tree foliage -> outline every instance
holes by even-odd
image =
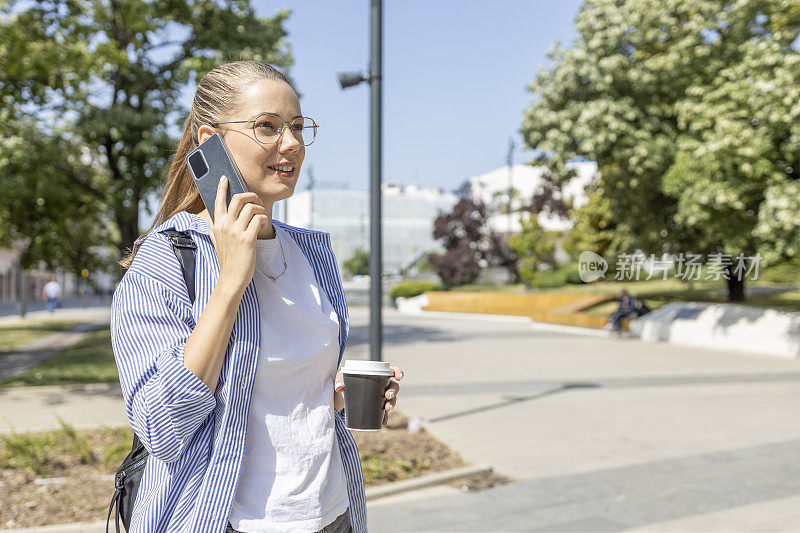
[[[462,198],[456,203],[451,212],[442,214],[435,219],[433,235],[434,239],[440,240],[446,250],[444,254],[432,252],[427,257],[434,267],[442,282],[447,288],[472,282],[477,278],[481,268],[481,261],[486,261],[485,254],[487,247],[483,228],[487,218],[487,213],[484,205],[467,198]]]
[[[568,218],[569,214],[569,207],[563,196],[561,189],[556,183],[552,173],[549,169],[544,168],[541,177],[541,182],[532,196],[527,201],[522,208],[532,214],[537,215],[543,212],[547,214],[561,218]]]
[[[100,249],[107,241],[106,230],[108,220],[103,215],[105,208],[101,198],[75,186],[76,182],[92,180],[95,172],[87,151],[59,134],[47,135],[31,119],[8,120],[3,126],[4,135],[0,140],[0,152],[18,154],[13,157],[0,157],[0,173],[3,177],[3,205],[0,210],[0,244],[7,247],[14,246],[18,248],[21,268],[30,268],[42,262],[49,268],[59,267],[78,274],[84,268],[94,271],[108,266]],[[102,190],[103,183],[95,183],[96,190]]]
[[[343,267],[351,276],[362,275],[369,275],[369,253],[361,248],[356,248],[350,258],[349,258],[343,262]]]
[[[579,210],[577,231],[588,233],[584,238],[603,248],[631,252],[634,246],[651,253],[688,251],[793,255],[798,248],[798,211],[792,200],[800,170],[800,71],[795,43],[800,32],[795,0],[586,0],[575,22],[579,37],[568,48],[558,45],[550,52],[551,66],[541,71],[530,86],[535,99],[524,115],[522,131],[529,146],[540,151],[536,162],[551,167],[558,185],[571,178],[564,163],[579,156],[597,161],[600,177],[595,199]]]
[[[284,10],[269,18],[257,18],[248,0],[191,0],[186,2],[129,0],[35,0],[18,5],[7,0],[0,2],[0,58],[4,67],[0,85],[0,116],[3,120],[5,141],[0,146],[0,161],[14,160],[15,177],[5,175],[4,191],[20,200],[0,207],[0,243],[22,235],[35,243],[45,225],[53,235],[45,239],[69,241],[77,231],[69,227],[94,226],[95,231],[71,243],[83,247],[88,240],[115,244],[120,254],[131,245],[140,232],[138,217],[140,203],[146,195],[159,189],[176,143],[171,127],[181,127],[187,111],[180,102],[181,91],[219,63],[239,59],[266,61],[285,69],[292,63],[283,25],[288,13]],[[31,262],[51,257],[47,245],[28,251]],[[28,210],[48,187],[45,182],[58,186],[49,188],[44,209]],[[34,225],[18,224],[25,216],[43,218]],[[57,215],[54,208],[63,205],[74,206]],[[50,143],[47,150],[38,151],[34,147]],[[32,144],[32,136],[41,139],[40,145]],[[95,223],[101,213],[106,224]],[[91,212],[98,204],[102,206],[96,215]],[[38,165],[44,170],[29,172]],[[62,263],[60,254],[54,262]]]
[[[530,287],[537,285],[537,280],[540,276],[541,267],[545,265],[553,266],[555,246],[553,240],[539,224],[535,215],[526,217],[519,217],[522,228],[520,233],[510,237],[509,245],[518,256],[518,264],[519,275],[526,285]]]

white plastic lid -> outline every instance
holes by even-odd
[[[342,368],[342,373],[351,374],[360,374],[386,376],[392,377],[395,373],[391,370],[389,362],[356,360],[346,360],[344,365]]]

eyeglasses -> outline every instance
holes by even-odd
[[[253,123],[253,130],[255,139],[262,144],[273,144],[279,140],[284,130],[284,125],[289,125],[290,130],[298,142],[303,145],[307,146],[313,143],[319,126],[314,120],[308,117],[296,117],[291,122],[282,121],[277,115],[270,113],[262,113],[252,120],[220,122],[208,124],[213,127],[223,124]]]

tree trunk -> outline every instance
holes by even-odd
[[[726,271],[728,275],[727,283],[728,291],[728,302],[741,302],[745,301],[745,279],[744,272],[741,272],[737,275],[734,271],[733,265],[726,265]]]
[[[117,215],[117,222],[121,235],[121,239],[118,248],[120,260],[125,255],[128,249],[133,247],[134,241],[139,237],[138,218],[138,212],[129,218],[123,216],[125,215]]]

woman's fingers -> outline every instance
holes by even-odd
[[[265,210],[263,206],[248,202],[244,205],[238,218],[236,224],[241,231],[244,231],[250,227],[253,219],[257,216],[261,215],[266,216]],[[259,227],[261,223],[259,220]]]
[[[389,411],[391,411],[395,406],[397,401],[396,397],[391,400],[387,400],[384,405],[384,410]]]
[[[263,206],[263,203],[260,199],[257,194],[250,192],[243,193],[238,193],[233,195],[230,204],[227,208],[226,212],[229,216],[228,218],[230,222],[235,222],[239,217],[243,207],[245,207],[246,203],[252,203]]]
[[[387,400],[389,400],[396,397],[399,392],[399,384],[395,382],[391,382],[387,388],[385,392],[385,396]]]
[[[249,223],[248,227],[246,228],[245,232],[251,239],[256,239],[259,231],[261,227],[265,225],[269,219],[268,215],[259,214],[253,216]]]
[[[390,366],[390,368],[394,373],[394,378],[399,381],[403,379],[404,374],[402,370],[399,367],[395,366]]]
[[[225,216],[227,212],[227,207],[226,203],[228,182],[227,178],[224,174],[220,179],[214,204],[215,212],[215,221]]]
[[[399,383],[392,381],[385,391],[385,396],[387,400],[384,405],[384,409],[385,409],[387,413],[393,409],[396,404],[397,400],[397,395],[399,392]],[[397,376],[398,370],[400,375],[402,375],[402,371],[397,368],[396,374]]]

